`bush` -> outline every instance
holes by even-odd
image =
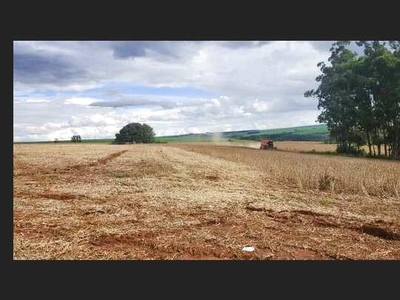
[[[365,155],[365,151],[362,149],[352,146],[348,146],[346,147],[342,145],[337,145],[337,147],[336,152],[339,153],[350,154],[356,156],[363,156]]]
[[[81,136],[79,135],[75,135],[71,137],[71,142],[81,142]]]

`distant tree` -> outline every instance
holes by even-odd
[[[81,142],[81,136],[79,135],[74,135],[73,137],[72,135],[71,142]]]
[[[154,135],[153,128],[146,124],[134,123],[129,123],[122,128],[116,135],[115,143],[119,144],[130,143],[154,143]]]
[[[58,143],[58,138],[55,138],[54,143]]]

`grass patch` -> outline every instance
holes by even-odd
[[[117,178],[129,178],[133,176],[130,173],[122,171],[112,171],[114,172],[110,172],[111,176]]]

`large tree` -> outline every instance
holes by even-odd
[[[387,47],[386,43],[377,41],[369,42],[361,41],[356,44],[364,47],[365,61],[364,74],[368,78],[366,88],[369,91],[372,102],[372,116],[370,124],[372,128],[372,141],[377,147],[378,155],[381,155],[381,147],[383,145],[384,155],[399,156],[399,141],[400,129],[399,125],[400,113],[400,95],[399,91],[400,79],[400,59],[398,51],[399,42],[394,41],[389,43],[390,47]]]
[[[128,143],[154,143],[154,135],[153,128],[146,124],[134,123],[129,123],[122,128],[116,135],[115,143],[121,144]]]
[[[356,54],[347,49],[348,42],[337,42],[332,45],[329,61],[331,65],[329,66],[322,62],[318,64],[322,73],[316,79],[320,84],[316,90],[310,90],[305,93],[306,97],[314,96],[318,98],[318,109],[323,109],[318,118],[319,123],[326,123],[330,132],[331,137],[338,143],[338,151],[345,152],[350,152],[355,146],[358,147],[362,145],[362,137],[357,125],[357,112],[356,108],[357,96],[356,90],[357,84],[357,79],[355,75],[354,70],[357,60]]]
[[[327,124],[331,137],[338,142],[338,152],[351,152],[356,148],[360,148],[364,143],[368,145],[370,155],[381,155],[381,145],[384,150],[384,155],[399,156],[400,152],[400,52],[400,42],[391,40],[389,48],[385,43],[377,41],[372,42],[360,41],[356,44],[364,48],[364,56],[359,56],[347,48],[350,43],[341,41],[333,44],[331,50],[331,55],[329,59],[330,66],[322,62],[318,64],[322,73],[315,79],[320,83],[318,89],[305,92],[305,97],[318,97],[318,109],[323,109],[318,118],[319,122]]]

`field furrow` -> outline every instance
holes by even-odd
[[[400,259],[400,210],[398,164],[363,160],[349,161],[344,158],[329,158],[298,153],[275,152],[224,146],[180,145],[51,145],[14,145],[14,259]],[[334,174],[341,186],[322,188],[318,178],[324,174]],[[372,168],[376,170],[377,178],[361,180],[358,176],[364,176]],[[245,252],[241,249],[247,245],[256,247],[254,252]],[[352,175],[342,174],[347,168],[355,169]],[[323,165],[325,172],[317,168],[318,164]],[[352,182],[344,182],[352,177]]]

